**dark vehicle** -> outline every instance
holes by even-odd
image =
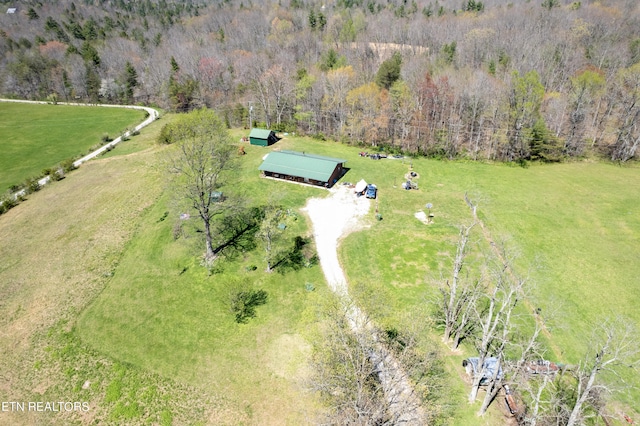
[[[377,189],[376,185],[372,184],[369,184],[367,187],[365,194],[366,198],[375,199],[377,195]]]

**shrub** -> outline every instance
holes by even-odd
[[[106,133],[104,133],[101,138],[101,142],[104,144],[112,141],[113,139]]]
[[[17,205],[18,201],[11,195],[5,195],[0,201],[0,214],[2,214],[6,212]]]
[[[74,164],[74,159],[66,159],[68,160],[64,160],[61,164],[62,170],[66,173],[76,169],[77,168]]]
[[[170,144],[174,142],[173,140],[172,131],[172,126],[169,124],[165,124],[162,128],[159,135],[157,139],[157,143],[160,144]]]
[[[178,240],[179,238],[183,236],[183,230],[182,223],[178,221],[178,222],[175,223],[172,230],[172,235],[174,240]]]
[[[314,139],[322,141],[326,141],[327,139],[327,138],[323,133],[319,132],[314,134],[313,134],[310,136]]]
[[[56,169],[58,170],[53,170],[49,176],[50,176],[51,181],[59,181],[63,179],[64,177],[64,171],[61,169]]]
[[[57,105],[58,101],[58,97],[57,94],[53,93],[48,96],[47,97],[47,101],[52,104],[55,105]]]
[[[34,178],[31,178],[26,180],[24,185],[27,193],[34,193],[40,190],[41,188],[40,183],[39,185],[38,179]]]

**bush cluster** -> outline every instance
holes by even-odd
[[[77,168],[74,164],[75,160],[73,157],[63,161],[59,165],[52,167],[43,169],[39,175],[27,179],[20,184],[15,184],[11,186],[5,195],[0,198],[0,215],[5,213],[12,208],[16,206],[21,202],[25,200],[27,195],[37,192],[43,188],[39,181],[47,176],[50,178],[50,182],[62,180],[66,174]]]

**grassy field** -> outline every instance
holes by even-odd
[[[317,310],[329,296],[319,266],[267,274],[260,247],[222,259],[216,274],[209,275],[198,261],[203,248],[194,223],[183,224],[188,231],[175,240],[174,231],[183,210],[168,192],[160,164],[166,148],[152,144],[161,126],[172,118],[169,114],[105,156],[91,162],[0,217],[0,322],[1,400],[90,401],[90,412],[43,417],[39,414],[2,414],[0,421],[15,424],[65,424],[71,421],[107,424],[305,424],[314,423],[319,401],[308,390],[309,368],[306,363],[313,341]],[[587,349],[591,323],[615,311],[640,325],[638,277],[640,273],[639,212],[640,169],[602,164],[566,164],[525,168],[462,162],[442,162],[424,159],[369,160],[358,156],[359,148],[289,136],[271,148],[246,146],[237,177],[224,192],[245,196],[249,205],[281,204],[292,211],[286,231],[287,238],[310,235],[308,220],[299,210],[309,197],[326,196],[325,190],[260,179],[256,168],[270,149],[292,149],[348,159],[349,171],[342,181],[356,182],[362,178],[379,186],[379,198],[365,219],[371,227],[345,238],[340,252],[354,298],[382,325],[401,327],[409,322],[428,321],[429,299],[435,293],[429,278],[448,273],[459,223],[470,223],[471,217],[463,198],[465,192],[478,201],[480,216],[494,241],[505,240],[521,254],[515,268],[537,285],[531,305],[540,307],[557,353],[549,351],[550,359],[576,364]],[[476,407],[467,405],[460,361],[473,352],[451,353],[440,347],[450,379],[447,385],[449,424],[498,424],[502,415],[495,409],[486,420],[475,417]],[[246,324],[237,324],[229,308],[229,294],[240,288],[266,290],[269,299]],[[413,216],[428,203],[433,203],[434,224],[424,225]],[[418,191],[405,191],[399,187],[410,169],[417,173]],[[489,247],[485,237],[477,233],[474,241],[482,248]],[[246,132],[233,131],[236,140]],[[556,308],[557,316],[546,315]]]
[[[3,136],[0,145],[2,152],[0,159],[0,192],[4,192],[12,185],[20,184],[29,178],[37,176],[43,169],[53,167],[60,162],[85,153],[90,147],[100,144],[102,136],[106,134],[113,138],[118,137],[126,128],[132,128],[144,119],[144,111],[120,108],[80,107],[57,105],[31,104],[0,102],[0,130]]]
[[[367,296],[358,300],[371,311],[380,311],[389,322],[397,321],[396,314],[407,310],[418,312],[434,293],[429,280],[449,273],[458,224],[471,222],[471,215],[463,199],[465,191],[479,203],[479,215],[488,228],[490,241],[504,242],[519,255],[515,266],[519,274],[527,276],[534,287],[528,306],[540,308],[552,340],[546,355],[554,361],[577,364],[588,351],[593,328],[604,318],[622,316],[640,325],[640,289],[637,285],[640,274],[640,247],[637,242],[640,235],[640,198],[640,168],[584,163],[552,165],[536,165],[526,168],[459,162],[448,163],[422,159],[413,161],[413,170],[418,173],[419,191],[405,191],[393,186],[393,182],[409,168],[393,169],[394,177],[388,175],[389,166],[373,162],[369,168],[379,169],[379,173],[370,173],[370,180],[380,185],[380,211],[384,218],[372,231],[352,235],[344,242],[343,259],[351,284]],[[413,213],[423,209],[427,201],[433,204],[434,224],[426,226],[413,217]],[[633,408],[640,395],[634,392],[623,399]],[[473,240],[486,250],[487,240],[477,231]],[[640,377],[634,376],[635,384],[640,383]],[[468,347],[467,356],[473,351]]]

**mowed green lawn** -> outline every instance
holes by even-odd
[[[296,211],[308,197],[327,195],[322,190],[258,178],[257,166],[271,149],[292,149],[347,159],[350,170],[342,181],[355,182],[362,178],[379,186],[379,196],[366,219],[371,228],[349,235],[342,244],[341,256],[354,296],[383,325],[397,326],[409,318],[422,318],[429,298],[436,294],[429,278],[449,273],[458,225],[472,220],[464,198],[465,191],[477,202],[492,241],[507,240],[507,246],[520,253],[515,269],[537,286],[528,306],[540,307],[554,345],[561,353],[548,352],[549,359],[576,364],[587,349],[592,326],[605,316],[624,315],[640,325],[638,277],[640,273],[639,216],[640,168],[593,163],[534,165],[528,168],[461,162],[445,162],[423,159],[373,160],[357,156],[358,148],[290,136],[270,148],[247,146],[240,174],[228,190],[240,192],[255,206],[273,199]],[[79,320],[79,333],[86,342],[112,357],[228,396],[236,414],[244,410],[243,420],[252,422],[263,416],[283,416],[293,423],[301,419],[288,400],[304,394],[298,382],[306,375],[303,366],[310,342],[305,331],[313,317],[310,312],[327,295],[319,267],[283,274],[264,274],[260,248],[224,263],[224,273],[207,276],[196,260],[202,249],[194,240],[173,240],[171,234],[178,212],[166,196],[151,210],[125,254],[108,287]],[[230,282],[243,282],[269,292],[269,303],[257,308],[257,317],[244,326],[235,323],[227,305]],[[413,216],[428,203],[433,203],[434,224],[426,226]],[[416,171],[419,190],[406,191],[399,187],[410,170]],[[308,224],[302,215],[288,235],[308,235]],[[473,409],[466,408],[463,388],[458,388],[462,418],[473,418]],[[490,245],[479,232],[473,238],[484,251]],[[309,293],[303,288],[310,281],[319,290]],[[456,375],[460,354],[449,364]],[[309,410],[309,399],[297,400]],[[264,388],[278,389],[266,396]],[[256,264],[258,271],[246,270]],[[468,347],[464,356],[473,355]]]
[[[10,186],[20,184],[26,180],[40,174],[43,169],[52,167],[65,160],[85,154],[90,147],[100,144],[103,135],[107,134],[112,138],[119,136],[125,129],[134,127],[144,119],[145,111],[121,108],[88,107],[0,102],[0,153],[0,192],[7,190]]]
[[[262,247],[217,261],[222,270],[210,276],[199,262],[205,245],[196,230],[200,226],[196,218],[184,223],[186,233],[176,240],[172,233],[181,212],[171,194],[167,193],[146,215],[135,238],[128,246],[107,288],[80,317],[78,328],[81,338],[95,348],[111,357],[196,387],[224,401],[225,409],[214,413],[210,424],[305,424],[316,409],[314,396],[307,389],[309,356],[311,345],[308,333],[315,321],[316,308],[322,304],[328,293],[319,266],[266,274]],[[266,150],[247,146],[248,155],[239,158],[241,169],[224,193],[241,192],[250,205],[259,206],[271,201],[291,209],[295,214],[288,219],[284,237],[289,246],[295,236],[308,236],[308,224],[303,214],[298,211],[309,197],[326,195],[325,190],[259,179],[257,168]],[[256,307],[256,317],[243,324],[236,324],[228,297],[240,286],[268,292],[267,304]],[[307,289],[308,282],[314,286],[313,292]]]

